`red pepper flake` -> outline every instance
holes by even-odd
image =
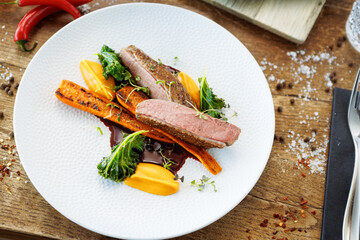
[[[306,174],[305,173],[301,173],[302,177],[306,178]]]
[[[283,222],[286,222],[288,220],[285,218],[281,218],[282,223]]]
[[[15,162],[15,159],[12,159],[11,162]]]
[[[291,228],[290,231],[293,232],[297,229],[295,228]]]
[[[16,172],[19,177],[21,173],[20,172],[20,171],[18,171]]]
[[[268,219],[264,219],[263,221],[264,223],[268,223]]]
[[[274,227],[279,227],[281,225],[277,223],[273,224],[276,226]]]
[[[290,214],[288,215],[292,217],[295,222],[296,220],[296,219],[291,212],[287,213]]]
[[[298,170],[298,167],[296,166],[293,167],[294,170]]]
[[[276,239],[276,237],[274,236],[272,236],[272,239]]]
[[[286,228],[286,224],[284,223],[282,224],[282,228],[286,229],[284,228]]]
[[[309,207],[305,205],[304,206],[303,204],[302,209],[308,209]]]
[[[283,197],[283,198],[285,201],[290,200],[286,197]]]
[[[280,218],[280,215],[275,213],[274,215],[273,213],[273,217],[276,218]]]
[[[248,236],[248,240],[251,240],[251,236]]]
[[[316,214],[316,210],[311,211],[312,214],[315,215]]]
[[[302,199],[300,203],[300,205],[304,205],[304,204],[308,203],[308,200],[306,200]]]
[[[0,177],[0,181],[4,180],[2,179],[4,178]]]
[[[273,235],[275,235],[279,232],[277,231],[275,231],[274,230]]]
[[[267,227],[267,223],[262,222],[261,224],[260,222],[260,226],[263,227]]]
[[[305,211],[303,210],[300,211],[302,212],[301,215],[304,219],[306,216]]]
[[[289,229],[285,229],[284,232],[285,233],[289,232],[291,230]]]

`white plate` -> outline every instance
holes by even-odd
[[[83,227],[108,236],[130,239],[149,239],[168,238],[186,234],[204,227],[220,218],[236,206],[254,186],[264,169],[272,147],[275,120],[272,98],[267,82],[258,64],[242,43],[226,30],[209,19],[190,11],[166,5],[143,3],[119,5],[102,9],[89,14],[67,25],[47,41],[34,57],[25,72],[16,98],[14,118],[15,139],[23,166],[35,187],[46,200],[63,215]],[[68,79],[86,87],[78,66],[81,59],[97,60],[95,55],[104,43],[117,51],[131,44],[138,46],[155,59],[160,58],[165,64],[174,65],[174,56],[179,59],[175,67],[184,71],[195,78],[202,76],[206,68],[208,82],[218,96],[223,97],[238,112],[238,117],[230,120],[243,130],[239,139],[233,146],[219,150],[209,150],[224,170],[216,176],[212,176],[199,162],[189,159],[179,173],[186,177],[178,193],[167,197],[152,195],[102,178],[98,175],[96,167],[101,158],[110,153],[109,132],[97,118],[85,112],[69,107],[58,100],[54,93],[62,79]],[[203,175],[211,176],[215,181],[218,192],[213,192],[210,187],[201,193],[189,184],[193,179],[199,179]],[[96,128],[100,125],[105,135],[100,135]]]

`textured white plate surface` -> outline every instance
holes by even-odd
[[[63,28],[47,41],[34,57],[23,76],[16,99],[14,115],[15,139],[22,163],[33,184],[44,198],[63,215],[78,224],[95,232],[114,237],[130,239],[155,239],[179,236],[199,229],[215,221],[230,211],[247,195],[259,178],[267,162],[272,146],[274,130],[274,114],[272,98],[266,79],[255,60],[245,47],[236,38],[223,28],[206,18],[190,11],[168,5],[138,3],[118,5],[99,10],[82,17]],[[98,175],[96,167],[101,158],[110,153],[109,138],[110,134],[108,130],[96,117],[65,105],[56,98],[54,93],[62,79],[68,79],[86,87],[78,66],[81,59],[97,60],[95,55],[104,43],[117,51],[131,44],[138,46],[155,59],[159,58],[166,64],[171,65],[186,72],[195,79],[203,75],[206,68],[208,82],[218,96],[223,97],[239,115],[230,121],[243,129],[239,139],[233,146],[219,150],[209,150],[224,170],[214,177],[198,162],[188,159],[179,174],[185,176],[185,182],[181,184],[179,192],[167,197],[153,195],[102,178]],[[211,176],[215,181],[218,192],[213,192],[210,187],[201,193],[189,184],[193,179],[199,179],[203,175]],[[99,125],[105,134],[101,136],[96,129]],[[174,56],[180,60],[174,65]]]

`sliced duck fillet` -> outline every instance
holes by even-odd
[[[206,119],[199,117],[197,111],[191,108],[172,102],[154,99],[146,100],[138,104],[136,108],[136,115],[137,119],[149,125],[164,131],[189,143],[206,148],[211,148],[215,147],[220,148],[231,145],[237,140],[241,131],[239,128],[232,124],[210,116],[205,114],[203,115]]]
[[[120,50],[120,57],[124,65],[128,67],[130,71],[133,76],[139,76],[140,80],[136,83],[141,86],[148,87],[150,91],[150,98],[155,99],[169,100],[169,96],[172,101],[190,107],[195,104],[183,85],[180,82],[171,72],[167,67],[159,63],[148,56],[143,51],[132,45]],[[162,83],[155,83],[158,81],[165,81]]]

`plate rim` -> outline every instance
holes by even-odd
[[[120,8],[125,7],[128,5],[153,5],[164,6],[177,9],[183,11],[190,12],[213,23],[218,27],[225,31],[242,46],[248,52],[250,57],[257,63],[257,67],[261,73],[262,76],[267,85],[266,92],[268,92],[272,107],[271,116],[271,132],[275,134],[275,114],[273,98],[271,91],[265,76],[258,63],[254,57],[241,41],[228,30],[211,19],[201,14],[191,10],[173,5],[158,3],[139,2],[135,3],[125,3],[104,7],[84,15],[80,18],[73,20],[60,29],[47,40],[36,53],[32,58],[25,70],[20,82],[18,91],[22,89],[22,79],[28,74],[28,70],[31,66],[36,58],[43,50],[46,45],[55,37],[78,22],[90,15],[99,14],[99,12],[106,11],[111,8]],[[182,236],[199,230],[215,222],[226,215],[244,200],[244,199],[254,187],[262,175],[267,164],[273,147],[273,141],[269,140],[266,147],[266,161],[264,161],[258,174],[255,178],[254,184],[251,184],[245,192],[248,192],[244,196],[233,204],[228,206],[222,211],[223,213],[214,218],[209,219],[203,224],[191,228],[191,229],[175,235],[170,233],[164,234],[160,239],[172,238]],[[135,237],[112,235],[99,230],[96,230],[86,224],[82,224],[70,217],[65,213],[56,208],[46,199],[33,182],[30,175],[26,174],[34,187],[44,200],[53,208],[62,215],[72,222],[90,231],[110,237],[132,239],[140,239]],[[16,95],[13,114],[13,126],[15,138],[14,138],[20,160],[23,167],[26,173],[26,164],[22,164],[21,157],[22,154],[16,139],[16,124],[18,117],[17,105],[20,105],[18,95]],[[151,238],[140,238],[143,239],[153,239]]]

